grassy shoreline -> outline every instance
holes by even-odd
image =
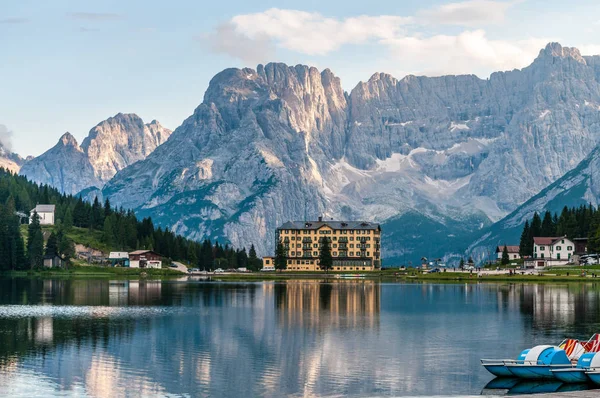
[[[454,283],[474,283],[483,282],[496,283],[516,282],[539,283],[589,283],[600,282],[600,268],[562,270],[560,269],[538,275],[503,274],[497,275],[486,275],[484,270],[481,274],[461,272],[443,272],[426,274],[413,271],[384,270],[380,271],[361,272],[365,280],[374,280],[386,282],[431,282]],[[170,269],[147,269],[82,266],[72,266],[69,270],[56,269],[23,271],[8,271],[0,273],[0,276],[9,277],[64,278],[110,278],[125,279],[154,278],[176,278],[187,277],[187,275]],[[283,280],[337,280],[336,276],[349,273],[347,272],[310,272],[249,273],[223,274],[208,274],[211,280],[222,281],[260,281]],[[591,273],[598,273],[598,278],[591,277]],[[581,276],[581,271],[587,271],[586,277]]]

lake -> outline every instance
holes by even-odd
[[[406,284],[369,281],[297,281],[242,283],[207,281],[142,281],[10,279],[0,279],[0,396],[176,396],[250,397],[255,396],[406,396],[503,394],[516,388],[530,393],[531,386],[486,386],[493,378],[479,365],[479,358],[514,357],[524,348],[543,343],[556,344],[568,335],[583,339],[600,330],[600,284]],[[544,388],[558,390],[560,386]]]

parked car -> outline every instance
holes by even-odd
[[[197,268],[191,268],[193,269],[189,269],[188,272],[193,273],[199,272],[199,269]]]
[[[177,265],[172,263],[172,264],[169,265],[169,268],[178,268],[178,266]]]
[[[426,272],[429,273],[437,273],[441,272],[439,268],[436,268],[432,269]]]
[[[214,270],[214,273],[224,273],[224,270],[220,268],[218,268]]]

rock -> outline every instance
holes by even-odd
[[[171,131],[163,127],[156,121],[146,124],[136,114],[124,114],[120,113],[100,123],[91,130],[80,146],[72,135],[68,133],[64,134],[55,147],[36,158],[27,161],[19,172],[35,182],[54,186],[63,192],[70,194],[76,194],[94,187],[101,188],[119,171],[132,164],[145,158],[169,138]]]

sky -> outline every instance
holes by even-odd
[[[473,74],[486,79],[492,72],[527,67],[548,42],[553,41],[580,49],[583,55],[600,54],[600,2],[583,0],[471,0],[459,2],[432,0],[409,1],[403,0],[303,0],[253,0],[208,1],[204,0],[101,0],[0,0],[0,142],[22,156],[39,155],[54,145],[62,134],[69,131],[81,142],[93,126],[118,113],[136,113],[147,122],[155,119],[174,130],[202,101],[210,80],[215,74],[228,67],[252,67],[270,62],[311,65],[321,69],[329,68],[341,79],[344,89],[350,91],[358,82],[368,80],[375,72],[387,72],[400,79],[408,74],[435,76],[446,74]]]

